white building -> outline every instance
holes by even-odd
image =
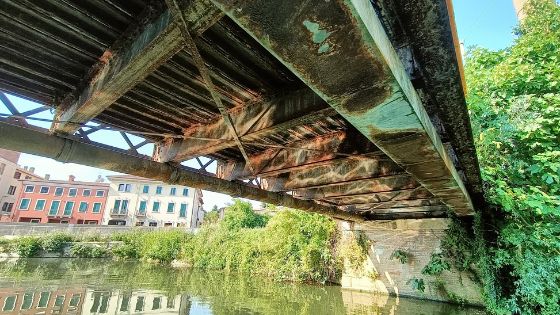
[[[200,190],[178,185],[168,185],[162,182],[129,175],[107,176],[110,182],[110,187],[102,224],[109,225],[150,226],[164,226],[194,228],[198,227],[203,220],[202,199],[202,194]]]
[[[43,178],[34,174],[34,168],[20,168],[17,164],[21,153],[12,151],[6,150],[0,148],[0,222],[11,222],[15,208],[15,204],[21,191],[22,185],[21,180],[28,179],[41,179]]]
[[[191,303],[188,295],[169,295],[159,291],[148,290],[127,292],[128,291],[115,290],[109,291],[87,289],[82,307],[82,314],[159,314],[164,315],[185,314],[189,314]]]

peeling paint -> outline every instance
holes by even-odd
[[[329,32],[323,29],[321,29],[319,24],[308,20],[305,20],[303,23],[306,28],[313,34],[312,39],[314,43],[319,44],[323,43],[331,34],[331,32]],[[328,43],[327,45],[327,50],[328,48]]]

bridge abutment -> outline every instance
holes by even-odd
[[[426,275],[421,272],[431,261],[432,254],[441,252],[441,241],[450,222],[449,219],[414,219],[370,222],[363,224],[358,224],[345,221],[339,221],[343,242],[353,239],[367,248],[367,255],[362,265],[357,267],[346,257],[341,282],[342,288],[400,296],[405,296],[423,299],[470,304],[475,305],[482,305],[481,286],[470,273],[458,271],[452,267],[436,275]],[[424,290],[418,290],[423,286]]]

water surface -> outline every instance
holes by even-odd
[[[119,262],[97,259],[22,259],[16,262],[0,262],[0,314],[189,314],[193,315],[206,314],[373,314],[415,315],[424,314],[458,315],[483,314],[481,310],[441,303],[404,298],[398,298],[346,290],[331,285],[325,286],[301,284],[280,283],[257,277],[191,270],[182,270],[133,262]]]

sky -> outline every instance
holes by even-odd
[[[453,0],[456,24],[459,38],[466,48],[476,45],[494,50],[502,49],[510,45],[514,39],[513,29],[517,22],[514,9],[511,0]],[[69,175],[75,175],[79,181],[94,181],[99,175],[106,176],[118,173],[70,163],[65,164],[49,159],[22,153],[19,162],[21,166],[35,166],[35,172],[40,175],[50,174],[52,179],[67,179]],[[128,148],[119,133],[105,131],[91,133],[91,140],[123,148]],[[215,205],[221,207],[232,201],[231,197],[226,195],[204,191],[204,209],[209,210]],[[41,105],[22,99],[7,95],[20,112],[38,107]],[[139,149],[140,153],[151,155],[153,148],[152,144]],[[33,116],[37,118],[52,119],[52,113],[47,111]],[[47,128],[51,123],[31,121],[32,124]],[[129,136],[135,145],[143,140],[137,137]],[[0,114],[8,113],[7,109],[0,104]],[[198,167],[195,161],[184,163],[189,166]],[[210,167],[208,171],[215,171]],[[259,202],[253,202],[256,206]],[[215,164],[210,166],[215,168]]]

